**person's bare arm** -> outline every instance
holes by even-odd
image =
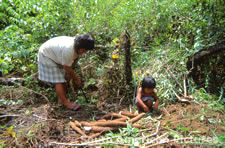
[[[144,103],[141,98],[142,92],[142,88],[139,88],[137,94],[137,99],[139,104],[141,105],[145,112],[148,112],[149,110],[148,106],[144,104]]]
[[[158,109],[159,99],[156,93],[154,91],[154,96],[153,96],[155,100],[155,102],[153,108],[155,110],[157,110]]]
[[[75,83],[77,84],[75,85],[78,85],[79,88],[81,85],[81,81],[80,80],[74,72],[72,68],[73,67],[71,67],[64,65],[63,67],[67,74],[73,79],[74,79]]]

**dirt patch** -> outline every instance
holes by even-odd
[[[69,122],[77,120],[80,121],[93,121],[109,112],[113,112],[118,113],[122,110],[126,110],[130,112],[135,112],[134,106],[124,105],[120,97],[109,98],[104,95],[98,103],[86,104],[82,104],[82,108],[78,111],[71,111],[66,108],[57,106],[56,102],[47,103],[44,99],[31,93],[30,93],[18,88],[17,90],[9,90],[9,92],[5,91],[1,97],[5,100],[12,100],[11,104],[2,105],[0,109],[0,116],[8,115],[8,116],[0,118],[0,124],[6,126],[0,129],[0,142],[3,142],[5,145],[31,147],[45,146],[53,141],[60,143],[70,143],[75,142],[82,143],[78,140],[80,135],[70,127]],[[213,136],[213,132],[219,135],[225,132],[225,125],[224,120],[225,116],[221,113],[210,110],[207,104],[193,104],[189,105],[179,103],[173,104],[162,107],[158,113],[147,113],[145,117],[138,122],[148,131],[143,135],[150,135],[155,132],[159,121],[161,123],[159,135],[163,134],[169,130],[173,130],[177,131],[185,136],[189,135],[198,136]],[[28,99],[24,104],[17,101],[24,98]],[[9,131],[9,127],[13,127],[12,131]]]
[[[181,132],[185,132],[191,133],[191,132],[196,135],[198,135],[213,136],[213,132],[217,133],[215,134],[220,134],[224,133],[224,120],[225,116],[221,113],[208,109],[207,104],[193,104],[189,105],[178,103],[180,104],[175,104],[169,105],[165,108],[161,108],[161,112],[162,112],[164,116],[161,120],[163,126],[174,130],[180,130]]]

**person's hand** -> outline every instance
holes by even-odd
[[[146,106],[143,107],[143,108],[145,112],[148,112],[149,110],[150,109]]]
[[[67,72],[65,76],[66,81],[68,81],[68,82],[72,79],[71,74],[70,76]]]
[[[156,101],[153,107],[154,110],[158,110],[158,102]]]
[[[81,86],[81,81],[78,77],[77,79],[76,77],[75,82],[79,89]]]

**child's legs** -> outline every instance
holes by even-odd
[[[153,102],[151,100],[148,100],[144,102],[148,107],[151,111],[153,104]]]
[[[136,104],[138,111],[139,112],[143,112],[144,110],[138,101]]]

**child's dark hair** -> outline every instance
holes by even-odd
[[[94,40],[91,35],[87,34],[82,34],[78,36],[75,38],[75,44],[74,46],[75,50],[82,49],[90,50],[94,49]]]
[[[154,78],[152,77],[146,77],[142,80],[141,87],[144,88],[155,88],[156,87],[156,83]]]

